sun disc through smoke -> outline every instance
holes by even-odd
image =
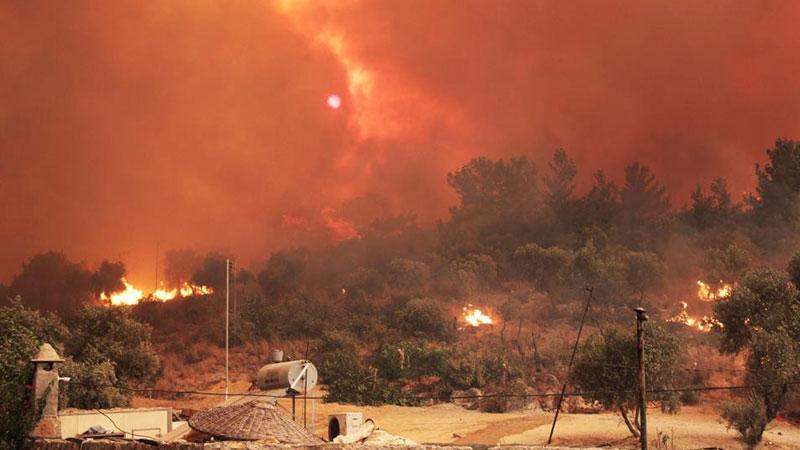
[[[328,106],[333,109],[338,109],[341,105],[342,102],[340,97],[336,94],[332,94],[328,96],[327,101]]]

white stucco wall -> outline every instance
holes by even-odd
[[[116,408],[103,410],[104,415],[95,410],[64,410],[59,412],[61,427],[62,438],[73,437],[84,432],[91,426],[99,425],[110,431],[117,432],[121,429],[125,431],[125,437],[149,437],[153,438],[162,436],[172,430],[172,408],[140,408],[130,409]]]

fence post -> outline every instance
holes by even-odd
[[[644,348],[645,344],[644,333],[644,322],[648,319],[645,309],[639,307],[635,309],[637,320],[637,351],[639,366],[638,371],[640,422],[640,434],[641,450],[648,450],[646,410],[646,391],[645,368],[645,359]]]

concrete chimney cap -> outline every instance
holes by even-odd
[[[39,348],[38,352],[31,361],[35,363],[38,362],[63,362],[64,360],[58,354],[54,348],[48,343],[43,343]]]

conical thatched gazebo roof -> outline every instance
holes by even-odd
[[[190,427],[194,430],[220,438],[232,440],[268,440],[275,443],[294,444],[316,444],[324,442],[279,411],[273,403],[263,400],[253,400],[245,403],[222,407],[218,407],[193,415],[188,422]]]

